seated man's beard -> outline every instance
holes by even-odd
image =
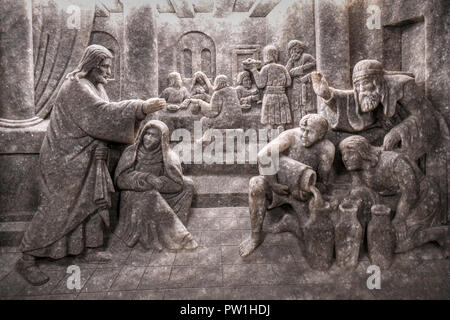
[[[377,91],[361,93],[359,95],[360,105],[362,112],[369,112],[373,110],[377,107],[380,102],[380,96],[377,89]]]

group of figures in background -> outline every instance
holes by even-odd
[[[242,62],[244,71],[237,74],[236,87],[232,87],[230,79],[224,75],[217,75],[213,86],[210,79],[201,71],[197,71],[193,76],[190,92],[184,87],[181,75],[177,72],[173,72],[168,75],[168,88],[164,89],[160,96],[168,102],[167,111],[172,112],[188,109],[194,114],[201,114],[208,119],[201,120],[205,128],[213,128],[221,129],[242,127],[242,114],[253,108],[261,107],[261,125],[273,129],[295,127],[303,116],[317,112],[316,101],[312,86],[311,73],[315,70],[316,64],[314,57],[304,52],[306,47],[303,42],[296,40],[291,40],[288,45],[289,59],[285,67],[278,63],[278,49],[271,45],[264,48],[263,62],[250,58]]]
[[[385,268],[389,268],[394,253],[405,252],[430,241],[437,241],[449,256],[449,227],[441,224],[441,201],[438,185],[418,167],[418,163],[428,152],[449,143],[448,129],[443,119],[417,87],[413,77],[405,73],[385,71],[379,61],[361,60],[353,69],[353,90],[341,90],[330,87],[322,74],[315,71],[315,59],[306,53],[302,42],[295,40],[288,43],[289,60],[286,66],[278,64],[278,51],[273,45],[264,48],[264,62],[248,59],[243,63],[245,71],[238,74],[238,87],[233,89],[227,76],[218,75],[213,84],[203,72],[195,72],[189,92],[183,87],[180,73],[169,74],[170,87],[165,89],[159,98],[110,102],[103,86],[111,75],[112,53],[102,46],[92,45],[87,48],[76,70],[68,75],[58,94],[40,154],[40,172],[41,203],[22,241],[23,256],[17,263],[17,270],[32,284],[41,285],[50,279],[36,266],[36,259],[42,257],[57,259],[71,255],[90,262],[104,262],[110,258],[107,253],[95,250],[103,245],[103,227],[109,225],[110,194],[117,188],[121,191],[119,221],[115,234],[131,247],[139,243],[146,249],[196,249],[198,245],[186,226],[195,189],[193,181],[183,175],[179,156],[170,148],[169,129],[164,122],[152,119],[152,114],[163,109],[172,113],[187,108],[194,114],[203,114],[201,121],[204,128],[242,128],[242,110],[251,108],[261,102],[261,124],[271,128],[283,128],[282,132],[257,153],[260,174],[249,181],[249,208],[252,234],[240,244],[240,256],[248,256],[262,243],[266,232],[292,232],[303,245],[305,257],[312,268],[324,270],[331,266],[335,254],[339,266],[356,267],[361,248],[367,243],[369,256],[373,263]],[[352,182],[345,194],[338,196],[334,193],[336,154],[340,154]],[[130,145],[122,153],[112,181],[106,163],[108,152],[107,141]],[[269,164],[261,160],[274,153],[279,153],[279,168],[275,174],[264,174],[264,168]],[[279,220],[266,223],[266,214],[282,210]],[[317,114],[316,94],[326,106],[325,112]],[[385,196],[396,199],[393,209],[384,200]],[[290,100],[286,90],[291,87]],[[340,135],[330,135],[333,130]]]

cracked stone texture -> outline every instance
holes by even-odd
[[[109,239],[106,251],[113,253],[113,259],[110,263],[98,265],[77,263],[81,269],[81,290],[67,288],[67,267],[76,263],[71,257],[56,261],[42,260],[38,266],[50,277],[50,281],[42,287],[34,287],[26,283],[14,270],[14,263],[20,256],[16,247],[2,247],[0,254],[0,299],[66,300],[75,299],[83,300],[124,299],[142,300],[203,299],[262,299],[288,299],[292,300],[337,299],[450,299],[450,261],[442,258],[441,250],[437,245],[429,244],[404,254],[396,255],[392,268],[381,272],[381,289],[368,290],[366,283],[369,276],[367,269],[370,264],[366,252],[362,255],[356,270],[346,271],[337,267],[335,262],[328,271],[318,271],[310,268],[295,237],[288,233],[268,234],[265,242],[248,257],[240,258],[238,244],[249,231],[249,225],[234,223],[240,219],[244,219],[248,213],[248,207],[224,207],[220,208],[194,208],[188,227],[192,229],[195,237],[201,239],[199,248],[193,251],[145,251],[142,247],[128,248],[114,235]],[[215,223],[203,224],[209,218],[229,226],[219,233]]]

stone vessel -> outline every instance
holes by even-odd
[[[371,209],[372,217],[368,225],[367,235],[368,241],[368,252],[371,263],[378,266],[383,269],[388,269],[392,263],[395,246],[395,232],[390,220],[390,208],[384,205],[374,205]]]
[[[355,268],[358,264],[358,259],[363,237],[363,229],[357,218],[357,214],[359,209],[360,201],[344,200],[339,206],[339,220],[335,229],[335,240],[336,262],[339,267],[350,268]]]
[[[332,207],[329,202],[317,202],[313,199],[309,204],[310,216],[304,227],[303,233],[304,239],[305,257],[310,267],[317,270],[326,270],[330,268],[333,260],[334,242],[334,227],[330,217]]]

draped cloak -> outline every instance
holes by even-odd
[[[142,112],[142,100],[130,100],[118,102],[110,102],[102,85],[96,87],[86,79],[66,78],[56,98],[49,124],[40,152],[40,174],[39,178],[41,197],[38,209],[25,233],[21,245],[21,250],[29,255],[56,258],[61,258],[69,254],[81,254],[90,236],[94,236],[85,229],[89,221],[95,217],[100,220],[97,213],[102,212],[102,219],[108,222],[107,209],[110,204],[110,194],[114,189],[105,162],[107,146],[105,140],[121,143],[131,143],[134,139],[137,112]],[[98,149],[104,149],[103,156],[98,154]],[[96,241],[98,246],[102,244],[103,239]],[[103,232],[97,228],[92,232]]]
[[[127,148],[122,155],[115,173],[115,180],[121,191],[120,215],[118,227],[115,232],[128,246],[132,247],[138,242],[148,249],[152,246],[151,242],[156,238],[162,241],[168,249],[180,249],[187,245],[192,237],[183,223],[187,221],[194,191],[193,182],[189,179],[183,176],[181,165],[178,155],[169,148],[169,130],[163,122],[156,120],[150,120],[139,131],[135,143]],[[161,133],[161,143],[157,150],[141,152],[140,148],[145,132],[152,127],[157,128]],[[151,174],[157,176],[163,184],[157,188],[149,188],[147,178]],[[156,172],[148,172],[152,170]]]

